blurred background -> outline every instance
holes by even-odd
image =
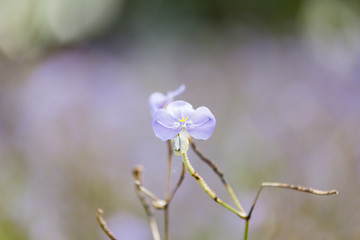
[[[24,240],[107,239],[96,223],[95,214],[98,207],[103,208],[110,228],[120,239],[151,240],[151,232],[143,209],[135,194],[131,170],[137,163],[144,166],[144,185],[160,196],[164,195],[167,146],[153,134],[147,100],[153,91],[168,92],[185,83],[187,89],[178,99],[187,100],[196,108],[203,105],[210,108],[218,121],[212,137],[206,141],[196,141],[199,149],[222,169],[244,207],[248,210],[262,181],[273,181],[299,184],[324,190],[337,189],[340,195],[324,197],[280,189],[264,189],[250,223],[250,239],[360,239],[360,233],[360,174],[360,3],[356,0],[298,0],[294,1],[204,0],[150,0],[32,0],[22,1],[0,0],[0,239]],[[243,239],[244,222],[209,198],[188,173],[170,208],[170,235],[173,240],[194,239]],[[195,168],[224,200],[231,202],[217,176],[194,155],[189,156]],[[173,166],[173,184],[181,173],[181,158],[176,157]],[[163,228],[162,212],[156,212],[160,227]]]

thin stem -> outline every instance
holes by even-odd
[[[285,188],[303,192],[305,192],[317,195],[329,195],[338,194],[338,192],[337,190],[333,190],[327,191],[319,190],[307,187],[302,187],[304,186],[282,183],[269,182],[265,182],[261,184],[264,187],[270,187]]]
[[[173,153],[171,140],[169,140],[167,141],[168,147],[168,162],[167,175],[165,191],[165,200],[167,204],[166,205],[164,209],[164,234],[165,240],[169,240],[169,209],[170,193],[171,175],[172,157]]]
[[[168,224],[168,217],[169,212],[168,208],[175,194],[179,188],[182,183],[183,180],[185,175],[185,167],[183,163],[182,166],[182,171],[179,179],[175,187],[171,193],[169,198],[166,202],[165,209],[164,207],[165,212],[163,213],[165,213],[164,218],[165,216],[165,224],[167,224]],[[165,225],[165,230],[168,225],[167,226]],[[166,238],[166,234],[165,232],[165,236]]]
[[[150,225],[151,230],[153,237],[154,240],[161,240],[160,235],[158,228],[158,226],[156,220],[152,215],[149,219]]]
[[[169,140],[167,141],[168,147],[168,160],[167,177],[166,181],[165,196],[165,200],[168,201],[170,197],[170,190],[171,176],[171,172],[172,160],[173,152],[171,140]]]
[[[164,236],[165,240],[169,240],[169,209],[167,204],[164,209]]]
[[[144,193],[142,187],[141,183],[142,181],[142,174],[143,168],[140,166],[136,166],[133,171],[133,173],[135,180],[136,193],[145,210],[146,214],[148,217],[150,224],[150,226],[154,240],[161,240],[156,220],[154,217],[150,207],[142,193]]]
[[[338,194],[338,191],[336,190],[324,191],[310,188],[301,186],[299,185],[292,185],[284,183],[267,182],[263,182],[265,183],[262,183],[258,191],[251,208],[248,214],[248,219],[250,219],[256,203],[263,188],[266,187],[272,187],[289,189],[299,191],[313,194],[318,195],[329,195]]]
[[[222,199],[218,198],[216,193],[211,189],[200,175],[195,171],[188,158],[187,153],[183,153],[182,155],[184,164],[189,172],[198,182],[203,189],[213,200],[221,205],[231,211],[237,215],[241,218],[245,219],[247,218],[247,214],[246,213],[239,210],[237,210],[221,200]]]
[[[98,222],[101,228],[106,235],[112,240],[116,240],[115,236],[114,235],[107,226],[106,222],[103,218],[103,214],[104,214],[103,210],[99,208],[96,215],[97,222]]]
[[[247,240],[248,239],[248,235],[249,223],[250,219],[249,218],[247,219],[246,220],[244,234],[244,240]]]
[[[207,194],[213,199],[220,204],[240,217],[246,220],[244,235],[244,239],[247,240],[248,236],[249,226],[250,219],[255,206],[261,192],[264,187],[274,187],[290,189],[309,193],[319,195],[330,195],[339,193],[335,190],[327,191],[323,191],[310,188],[304,187],[297,185],[291,185],[283,183],[277,183],[265,182],[261,184],[251,208],[248,214],[244,211],[234,192],[231,187],[226,181],[223,173],[219,170],[217,166],[207,158],[199,151],[194,142],[190,137],[189,139],[190,145],[199,158],[209,165],[218,176],[228,192],[238,209],[238,211],[233,208],[219,199],[213,190],[211,190],[203,179],[194,169],[191,165],[188,159],[187,154],[183,154],[184,163],[186,167],[192,176],[196,179]]]
[[[140,191],[144,193],[146,195],[153,200],[153,202],[161,203],[162,202],[166,202],[160,199],[154,194],[149,190],[142,185],[139,181],[135,181],[135,184],[138,185]],[[160,204],[155,204],[158,205]]]
[[[172,199],[182,183],[185,173],[185,167],[183,163],[181,175],[174,189],[170,193],[170,183],[171,179],[170,177],[171,173],[172,151],[172,146],[170,141],[169,143],[169,151],[168,161],[169,163],[167,177],[167,181],[165,191],[165,200],[162,200],[145,187],[142,184],[142,173],[143,169],[142,166],[136,166],[133,171],[133,173],[135,180],[136,192],[142,204],[149,219],[154,239],[155,240],[159,240],[160,238],[157,223],[154,217],[150,207],[145,198],[143,194],[151,199],[153,207],[157,209],[164,209],[164,234],[165,240],[169,240],[169,205]]]
[[[239,211],[245,213],[245,211],[241,205],[233,190],[230,185],[229,185],[225,179],[224,175],[214,163],[203,155],[196,146],[194,142],[190,137],[189,140],[191,146],[194,151],[198,156],[198,157],[211,167],[213,170],[219,177],[221,181],[225,187],[232,199]]]
[[[167,204],[167,202],[159,198],[149,190],[142,185],[142,181],[141,177],[143,169],[142,166],[136,166],[133,171],[133,173],[135,180],[135,184],[137,191],[143,193],[151,199],[152,199],[152,205],[157,209],[164,209]]]
[[[168,202],[169,205],[172,200],[175,194],[179,188],[182,183],[183,180],[185,176],[185,166],[183,162],[182,167],[182,171],[179,179],[177,183],[170,196],[170,198]]]

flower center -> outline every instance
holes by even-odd
[[[185,120],[183,116],[182,119],[179,119],[180,122],[186,122],[188,119],[188,117],[185,118]]]
[[[182,128],[186,127],[186,122],[188,119],[188,117],[184,118],[183,116],[181,120],[180,118],[179,121],[181,124]]]

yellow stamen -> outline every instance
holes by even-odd
[[[186,122],[188,118],[187,116],[184,120],[184,117],[181,117],[183,118],[178,120],[181,122]]]

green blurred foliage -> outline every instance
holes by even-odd
[[[282,34],[295,33],[303,28],[304,21],[310,21],[310,26],[313,20],[307,16],[315,11],[320,11],[311,16],[317,16],[331,24],[342,24],[342,20],[338,21],[338,11],[342,11],[343,7],[351,9],[350,15],[359,16],[360,8],[359,2],[355,0],[341,1],[336,0],[322,1],[292,0],[294,1],[278,0],[269,1],[263,0],[254,1],[248,0],[212,0],[208,1],[202,0],[193,1],[189,0],[156,0],[152,1],[138,0],[127,1],[121,0],[109,0],[105,1],[93,0],[89,1],[51,0],[47,1],[33,0],[18,2],[7,0],[0,0],[0,47],[7,56],[14,57],[29,57],[38,55],[47,50],[93,40],[113,37],[133,42],[149,36],[163,35],[161,36],[189,39],[195,34],[207,37],[209,33],[216,35],[232,30],[247,32],[261,32],[275,35]],[[323,15],[327,10],[334,11],[333,17]]]
[[[9,219],[6,219],[0,218],[0,239],[5,240],[9,239],[14,240],[24,240],[28,239],[26,231],[26,229],[22,229],[17,222]]]
[[[320,1],[292,0],[294,1],[278,0],[258,0],[254,1],[250,0],[227,0],[223,1],[219,0],[198,0],[194,1],[190,0],[156,0],[151,2],[144,0],[135,0],[125,2],[123,14],[119,15],[118,21],[121,31],[127,30],[132,31],[136,30],[141,31],[151,31],[164,28],[171,33],[175,33],[180,29],[186,27],[191,28],[191,24],[199,24],[203,27],[207,27],[213,30],[219,29],[240,28],[250,29],[253,31],[262,31],[278,33],[283,32],[294,32],[300,27],[298,21],[303,5],[315,3]],[[358,14],[360,4],[357,0],[341,1],[335,0],[336,4],[345,5],[350,5]],[[327,1],[322,1],[323,9],[326,9],[328,5]]]

